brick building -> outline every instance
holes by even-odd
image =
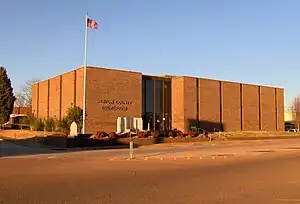
[[[150,129],[167,129],[176,128],[185,132],[192,128],[200,128],[212,132],[215,128],[224,131],[257,131],[261,130],[270,131],[284,131],[284,90],[280,88],[262,86],[183,76],[151,76],[136,72],[91,67],[87,67],[86,102],[86,132],[102,131],[116,131],[116,118],[122,116],[142,117],[144,129],[147,129],[149,124]],[[32,90],[33,97],[32,106],[33,114],[39,117],[54,117],[61,119],[65,114],[68,107],[72,104],[82,107],[83,101],[83,68],[79,68],[33,85]]]
[[[19,121],[18,119],[25,116],[31,115],[32,112],[32,108],[30,107],[14,107],[11,115],[10,116],[9,123],[11,124],[20,122]]]

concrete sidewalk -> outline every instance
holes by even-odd
[[[189,158],[208,158],[232,156],[241,156],[252,155],[254,156],[268,153],[277,152],[295,152],[300,151],[300,140],[285,140],[284,142],[276,140],[264,140],[266,141],[236,142],[228,142],[224,143],[220,142],[216,143],[211,143],[203,145],[196,145],[190,144],[186,145],[170,146],[169,147],[163,146],[153,148],[151,147],[147,147],[140,149],[135,149],[134,154],[135,159],[166,159]],[[114,160],[127,159],[129,155],[118,155],[109,159]]]

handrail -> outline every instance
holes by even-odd
[[[210,133],[208,131],[202,128],[198,128],[198,129],[203,131],[205,134],[205,132]]]
[[[198,128],[201,130],[205,133],[205,132],[208,133],[210,143],[212,141],[212,137],[210,132],[202,128]]]
[[[217,132],[215,130],[219,130],[217,131],[218,133],[218,137],[221,138],[221,136],[226,138],[227,140],[227,137],[226,136],[221,134],[222,131],[220,129],[216,128],[214,128],[214,133],[215,132]]]
[[[215,130],[219,130],[217,132],[218,132],[218,136],[220,139],[221,134],[221,130],[217,128],[215,128],[214,127],[214,132],[216,132]]]
[[[220,129],[216,128],[214,128],[214,133],[215,132],[217,132],[215,130],[218,130],[218,132],[222,132]]]

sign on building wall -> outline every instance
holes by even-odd
[[[126,111],[131,107],[133,103],[132,101],[120,100],[111,100],[103,99],[105,100],[101,100],[98,102],[102,105],[102,109],[104,110],[111,111],[113,110]]]

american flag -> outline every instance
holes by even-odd
[[[94,29],[98,29],[99,26],[98,26],[97,22],[93,20],[88,18],[87,21],[87,27]]]

